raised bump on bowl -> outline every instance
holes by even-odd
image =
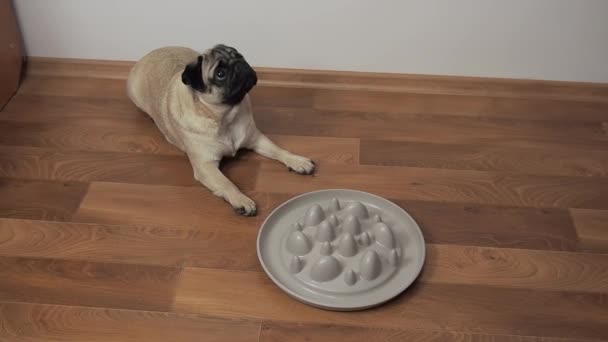
[[[357,276],[353,270],[351,269],[349,269],[344,275],[344,280],[347,285],[352,286],[358,281]]]
[[[301,258],[297,256],[292,256],[289,266],[289,271],[294,274],[295,274],[299,273],[302,269],[303,268],[303,264]]]
[[[305,226],[314,226],[320,223],[325,219],[325,214],[322,208],[317,204],[308,209],[304,218],[304,222]]]
[[[395,249],[394,249],[389,253],[388,260],[389,264],[392,266],[397,266],[399,262],[399,255],[397,250]]]
[[[332,247],[330,243],[328,242],[322,242],[320,245],[320,254],[325,256],[330,255],[333,253]]]
[[[336,215],[335,214],[331,214],[327,220],[330,224],[333,227],[337,227],[339,225],[339,221]]]
[[[370,244],[374,242],[375,239],[373,235],[370,231],[368,231],[364,233],[368,236],[368,237],[370,241]]]
[[[361,232],[361,226],[358,218],[352,215],[348,215],[345,219],[343,223],[343,230],[354,235],[359,235]]]
[[[371,243],[370,235],[366,232],[362,234],[361,235],[359,238],[359,242],[364,246],[369,246]]]
[[[294,230],[301,231],[303,230],[303,227],[301,223],[297,222],[293,224],[293,226]]]
[[[323,256],[316,262],[312,265],[310,273],[311,279],[317,282],[326,282],[335,279],[341,272],[341,266],[338,260],[331,256]]]
[[[383,221],[380,215],[376,214],[372,217],[372,222],[376,223],[383,222]]]
[[[370,216],[367,209],[362,203],[358,202],[354,202],[349,205],[348,206],[345,210],[347,213],[357,217],[360,219],[366,219]]]
[[[368,250],[362,257],[360,263],[360,273],[363,278],[369,281],[376,279],[380,274],[382,270],[381,262],[379,256],[376,252],[372,250]]]
[[[305,255],[309,253],[311,249],[311,244],[308,238],[300,231],[295,230],[291,233],[288,238],[286,244],[287,250],[291,253],[297,255]]]
[[[332,198],[329,205],[328,209],[333,212],[336,212],[341,210],[342,209],[339,201],[337,198]]]
[[[351,257],[357,254],[357,245],[354,236],[350,233],[345,233],[340,239],[338,246],[338,251],[342,256],[347,257]]]
[[[376,242],[382,246],[391,249],[395,247],[395,241],[394,236],[390,228],[383,222],[378,222],[373,227],[373,231]]]
[[[332,227],[327,221],[322,221],[319,225],[316,232],[315,237],[317,241],[322,242],[327,242],[332,241],[335,239],[335,235],[334,231]]]

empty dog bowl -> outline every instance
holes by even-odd
[[[418,225],[407,212],[390,201],[368,193],[351,190],[324,190],[304,194],[287,201],[272,212],[262,225],[257,240],[257,253],[262,266],[274,283],[291,296],[307,304],[324,309],[346,311],[366,309],[379,305],[395,297],[412,284],[421,271],[425,257],[425,242]]]

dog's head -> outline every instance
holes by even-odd
[[[239,52],[235,48],[220,44],[206,51],[194,61],[187,65],[182,73],[182,82],[197,91],[203,94],[206,101],[215,104],[223,104],[233,106],[239,104],[250,90],[257,84],[257,77],[256,73]]]

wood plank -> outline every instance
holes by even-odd
[[[78,207],[87,189],[87,184],[75,182],[57,182],[34,180],[24,180],[0,178],[0,217],[64,221],[69,220]]]
[[[20,94],[71,97],[103,98],[114,99],[122,99],[127,97],[126,88],[126,81],[124,80],[81,77],[65,77],[43,76],[29,76],[24,79],[19,91]]]
[[[3,323],[0,327],[0,340],[24,341],[101,342],[109,341],[118,342],[129,342],[144,341],[155,342],[178,341],[182,342],[193,341],[235,341],[252,342],[257,341],[260,323],[252,320],[227,319],[201,316],[142,311],[118,310],[113,309],[16,303],[0,303],[0,319]]]
[[[159,266],[132,265],[60,260],[51,260],[28,258],[0,257],[0,297],[0,301],[15,302],[33,302],[37,303],[103,307],[139,310],[167,311],[171,305],[179,269]]]
[[[395,203],[405,209],[419,223],[427,243],[472,246],[513,248],[538,250],[579,251],[577,236],[572,221],[569,216],[567,209],[544,209],[451,203],[395,200]]]
[[[69,151],[56,149],[23,147],[8,147],[0,146],[0,177],[28,178],[61,181],[78,181],[85,182],[100,181],[145,184],[165,184],[170,185],[203,187],[200,183],[194,179],[190,162],[185,155],[159,155],[136,153]],[[233,179],[242,188],[249,189],[253,187],[259,162],[255,161],[245,162],[234,162],[224,164],[221,169],[227,177]]]
[[[174,266],[183,266],[260,271],[255,246],[257,229],[236,230],[230,227],[215,228],[202,226],[188,229],[157,227],[100,225],[2,219],[0,223],[0,255],[11,256],[61,259]],[[589,275],[594,266],[606,264],[604,257],[569,253],[561,254],[537,254],[523,250],[449,246],[430,244],[428,254],[429,265],[443,271],[430,277],[433,281],[446,282],[465,281],[467,276],[473,278],[480,267],[484,270],[478,274],[496,277],[486,281],[490,285],[557,289],[570,287],[577,290],[596,291],[605,289]],[[596,267],[595,277],[606,276],[600,267]],[[486,283],[480,279],[478,283]]]
[[[193,177],[192,168],[186,156],[162,156],[149,154],[133,153],[103,152],[67,151],[58,149],[23,147],[12,147],[0,146],[0,176],[4,177],[25,178],[64,181],[79,181],[83,182],[100,181],[152,184],[166,184],[184,186],[193,186],[199,184]],[[244,174],[248,177],[252,177],[256,170],[255,163],[250,163],[249,171]],[[234,171],[237,164],[231,164]]]
[[[339,90],[358,90],[370,92],[374,91],[450,95],[463,95],[495,97],[534,99],[566,99],[584,101],[594,101],[605,102],[608,95],[608,87],[604,84],[565,82],[538,80],[527,80],[496,78],[407,74],[395,74],[364,72],[317,70],[309,70],[274,68],[258,68],[258,74],[264,82],[289,86],[302,86],[307,85],[315,88]]]
[[[228,227],[204,229],[206,227],[182,228],[134,226],[121,226],[7,219],[0,219],[0,255],[18,257],[47,258],[100,262],[174,266],[186,266],[243,270],[261,270],[257,257],[255,245],[257,229],[235,231]]]
[[[84,77],[110,79],[126,80],[130,70],[135,62],[131,61],[106,60],[92,59],[82,59],[60,58],[31,56],[28,59],[27,77],[49,76],[72,77]]]
[[[4,121],[0,120],[0,132],[5,133],[0,136],[0,144],[6,146],[39,147],[86,151],[115,152],[127,152],[170,155],[185,155],[167,141],[150,119],[142,122],[136,121],[119,121],[115,119],[83,119],[71,120],[67,123],[63,122],[47,122],[43,117],[35,123],[25,122]],[[294,153],[308,156],[320,162],[330,162],[351,164],[358,163],[359,147],[359,139],[320,137],[269,135],[271,139],[281,147]],[[252,157],[257,160],[265,160],[265,158],[252,152],[247,159]]]
[[[113,99],[127,99],[126,86],[126,79],[99,78],[75,76],[65,77],[41,75],[27,77],[24,81],[20,89],[20,94],[33,95],[75,97],[79,97]],[[312,104],[312,98],[313,90],[305,88],[290,88],[259,85],[251,92],[252,102],[256,105],[265,105],[299,107],[310,107]]]
[[[174,307],[175,312],[207,314],[229,317],[243,317],[292,322],[323,323],[364,326],[376,328],[403,328],[406,322],[408,328],[516,335],[590,339],[608,339],[608,327],[604,324],[608,316],[608,308],[605,304],[605,294],[575,293],[502,288],[473,285],[418,283],[405,294],[382,306],[372,310],[345,313],[325,311],[303,304],[287,296],[262,273],[186,268],[183,272],[178,285]],[[446,314],[447,307],[451,313]]]
[[[104,120],[87,118],[78,120],[68,119],[68,123],[64,121],[57,122],[56,118],[47,118],[41,117],[35,122],[0,121],[0,145],[54,148],[86,151],[129,152],[176,155],[184,154],[167,141],[151,120],[139,121],[108,119]]]
[[[328,163],[351,164],[359,164],[359,139],[341,138],[321,137],[278,135],[269,134],[268,137],[282,148],[296,154],[308,157],[321,164]],[[244,154],[245,160],[250,158],[261,161],[269,161],[268,159],[255,153]]]
[[[460,170],[502,171],[547,175],[582,176],[608,176],[608,151],[599,151],[562,148],[558,149],[526,148],[468,144],[470,145],[405,142],[366,139],[361,142],[361,164],[368,165],[401,166],[454,169]]]
[[[52,123],[70,123],[75,121],[86,120],[90,122],[95,119],[110,119],[114,120],[119,119],[123,122],[128,121],[149,122],[150,119],[126,98],[98,98],[67,96],[49,96],[18,93],[7,105],[0,116],[0,120],[7,120],[23,122],[32,122],[37,123],[41,121]]]
[[[575,209],[571,209],[570,212],[572,216],[575,226],[580,245],[582,250],[591,252],[608,253],[608,211],[598,210]]]
[[[247,232],[256,231],[264,219],[277,205],[291,197],[290,195],[274,195],[245,191],[256,203],[258,208],[258,217],[243,217],[235,214],[230,205],[203,188],[161,186],[107,183],[92,183],[88,192],[73,220],[77,222],[109,224],[125,224],[172,227],[185,227],[202,230],[225,229],[231,231],[242,231]]]
[[[608,96],[608,87],[602,84],[535,80],[526,80],[497,78],[403,74],[342,71],[292,69],[281,68],[255,67],[261,84],[278,84],[284,86],[292,86],[338,89],[359,89],[383,91],[442,94],[497,96],[513,98],[529,98],[574,99],[582,101],[605,101]],[[134,61],[115,61],[38,57],[30,57],[28,72],[29,76],[81,76],[101,78],[126,79]]]
[[[577,237],[567,211],[559,209],[542,209],[431,202],[409,201],[394,201],[408,211],[421,226],[427,242],[474,246],[520,248],[544,250],[578,251]],[[210,200],[207,193],[176,187],[154,187],[139,185],[103,184],[95,183],[92,187],[74,219],[81,222],[113,224],[133,224],[172,227],[185,227],[198,230],[226,229],[230,231],[248,231],[259,226],[264,218],[276,207],[298,194],[249,193],[258,204],[259,216],[255,218],[235,218],[229,207],[219,200]]]
[[[404,322],[403,326],[397,329],[393,329],[338,325],[300,323],[292,323],[272,321],[262,323],[260,342],[281,342],[285,341],[296,342],[304,342],[313,341],[318,342],[329,341],[355,342],[359,341],[384,342],[419,341],[447,342],[451,341],[470,342],[583,342],[580,340],[508,335],[495,335],[476,333],[448,331],[427,330],[408,328],[408,323]]]
[[[597,121],[606,118],[608,106],[605,99],[593,102],[568,101],[568,96],[554,97],[553,99],[507,98],[491,95],[472,94],[468,96],[444,94],[419,94],[385,91],[341,89],[324,89],[315,92],[313,99],[313,108],[324,110],[363,112],[372,112],[413,114],[420,113],[450,115],[478,117],[500,117],[518,119],[530,119],[546,121],[564,120],[569,121]]]
[[[330,188],[346,188],[372,192],[381,196],[396,199],[518,206],[540,207],[608,209],[608,178],[549,176],[540,176],[495,172],[450,170],[396,167],[365,166],[332,164],[320,165],[315,176],[296,181],[294,175],[286,174],[274,164],[262,162],[255,188],[258,192],[299,193]]]
[[[111,115],[104,117],[101,103],[99,109],[91,108],[84,108],[82,113],[71,115],[69,110],[51,110],[48,116],[46,101],[54,98],[45,97],[45,102],[37,107],[24,109],[13,107],[12,112],[19,113],[0,120],[0,131],[5,132],[0,138],[0,144],[16,146],[47,147],[96,151],[129,152],[138,152],[159,154],[182,155],[182,152],[168,142],[152,121],[140,113],[125,114],[125,118]],[[300,136],[269,135],[276,143],[293,152],[311,156],[322,162],[357,163],[358,157],[359,143],[357,139]],[[256,159],[263,159],[257,155]]]
[[[422,276],[422,282],[427,283],[464,284],[486,285],[499,287],[559,291],[608,293],[608,255],[576,253],[568,252],[557,252],[471,247],[462,246],[428,245],[427,250],[426,270]]]
[[[293,108],[309,108],[312,106],[313,96],[313,90],[307,88],[295,87],[265,86],[259,85],[254,87],[250,93],[255,118],[258,106],[277,106]]]
[[[558,120],[546,121],[488,117],[482,118],[476,117],[437,115],[426,112],[416,113],[388,113],[377,111],[363,112],[318,110],[306,108],[259,107],[256,112],[256,123],[263,132],[271,134],[371,139],[383,139],[399,141],[456,144],[487,144],[505,146],[559,148],[563,147],[608,150],[608,137],[603,130],[601,121],[589,122],[576,122],[572,120]]]

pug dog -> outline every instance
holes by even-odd
[[[291,170],[304,175],[312,174],[315,170],[315,164],[311,159],[291,153],[279,147],[258,130],[254,121],[249,93],[257,82],[256,72],[235,48],[220,44],[201,53],[187,47],[164,47],[151,51],[136,63],[129,73],[127,88],[129,98],[141,110],[149,115],[168,141],[186,154],[192,166],[194,178],[216,195],[223,198],[241,215],[253,216],[257,213],[256,204],[239,190],[218,168],[223,157],[235,155],[239,149],[250,149],[266,157],[282,162]]]

